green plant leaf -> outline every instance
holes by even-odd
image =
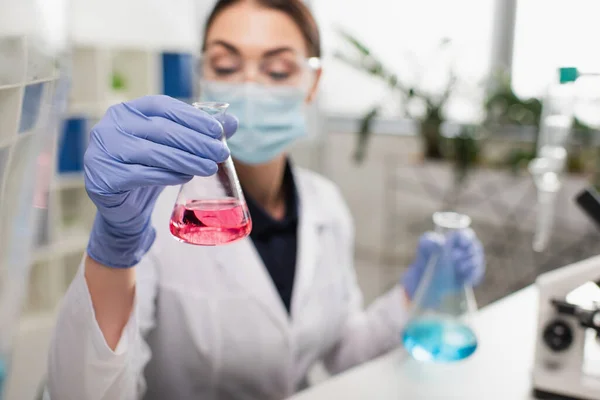
[[[378,105],[373,108],[361,119],[359,128],[356,148],[354,154],[354,159],[357,164],[361,164],[364,160],[366,155],[369,140],[372,134],[372,124],[378,115],[380,111],[380,106]]]
[[[525,167],[529,162],[535,158],[535,152],[521,149],[514,149],[509,152],[507,159],[507,165],[515,175],[520,169]]]
[[[424,116],[417,116],[423,122],[428,121],[430,125],[439,126],[443,119],[443,110],[448,99],[453,91],[458,80],[453,70],[451,73],[448,85],[442,93],[430,94],[420,91],[417,87],[405,85],[398,76],[379,59],[375,56],[368,46],[354,35],[343,29],[336,29],[341,38],[350,45],[351,51],[338,51],[333,54],[335,58],[357,70],[384,81],[393,92],[401,95],[402,102],[405,106],[404,114],[409,116],[410,110],[407,104],[409,100],[422,101],[425,105],[426,111]],[[361,126],[358,135],[357,146],[354,153],[355,162],[360,163],[364,159],[369,138],[371,134],[371,124],[380,111],[380,105],[370,110],[361,120]],[[451,44],[451,40],[445,39],[439,43],[442,48]],[[436,157],[440,159],[439,151],[435,151]],[[436,149],[440,147],[434,144],[432,148]],[[423,129],[420,134],[423,135]]]
[[[455,178],[458,185],[464,182],[469,172],[478,161],[480,153],[480,144],[477,137],[477,127],[473,126],[462,126],[459,135],[451,139],[453,146],[453,155],[455,170]]]
[[[354,48],[364,55],[366,56],[371,55],[371,51],[369,49],[366,44],[359,40],[358,38],[347,31],[341,28],[336,29],[340,35],[348,42],[354,46]]]
[[[444,48],[442,47],[446,47],[452,44],[452,39],[447,37],[440,39],[439,47]]]
[[[594,165],[593,173],[591,178],[592,184],[597,190],[600,190],[600,148],[596,148],[595,150]]]
[[[111,85],[113,90],[120,91],[125,89],[126,87],[126,80],[124,76],[118,72],[114,71],[112,75],[112,80]]]
[[[376,77],[386,80],[390,79],[385,71],[382,64],[376,60],[370,57],[369,58],[358,56],[362,58],[357,59],[340,52],[335,52],[334,57],[345,64],[362,72],[365,72]]]

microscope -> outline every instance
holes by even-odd
[[[533,385],[534,395],[541,399],[600,400],[600,255],[541,275],[535,280],[539,291],[538,322],[533,373]],[[600,227],[600,196],[594,188],[588,188],[577,195],[576,201],[580,208]],[[596,371],[592,371],[593,361],[588,361],[588,353],[596,353]]]

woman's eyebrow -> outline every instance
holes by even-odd
[[[263,57],[269,57],[277,55],[283,53],[287,52],[296,53],[296,50],[288,46],[284,46],[276,48],[267,51],[263,53]]]
[[[231,52],[237,55],[240,55],[240,51],[233,45],[225,41],[221,40],[214,40],[208,43],[207,44],[205,50],[213,46],[220,46],[224,47]]]

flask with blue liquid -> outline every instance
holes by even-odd
[[[402,334],[403,345],[409,354],[418,361],[431,362],[453,362],[467,358],[475,352],[478,342],[474,331],[469,323],[469,316],[477,308],[472,288],[464,286],[461,282],[452,263],[449,246],[442,246],[440,251],[431,255],[422,278],[413,298],[410,313],[410,318]],[[433,216],[436,232],[445,240],[455,231],[468,228],[472,220],[466,215],[453,212],[436,212]]]

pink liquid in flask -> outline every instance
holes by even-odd
[[[249,213],[245,204],[234,198],[216,200],[197,200],[191,201],[184,205],[175,205],[170,222],[170,232],[182,241],[190,244],[210,246],[219,245],[230,243],[247,236],[250,232],[252,227],[251,221],[248,217]]]

